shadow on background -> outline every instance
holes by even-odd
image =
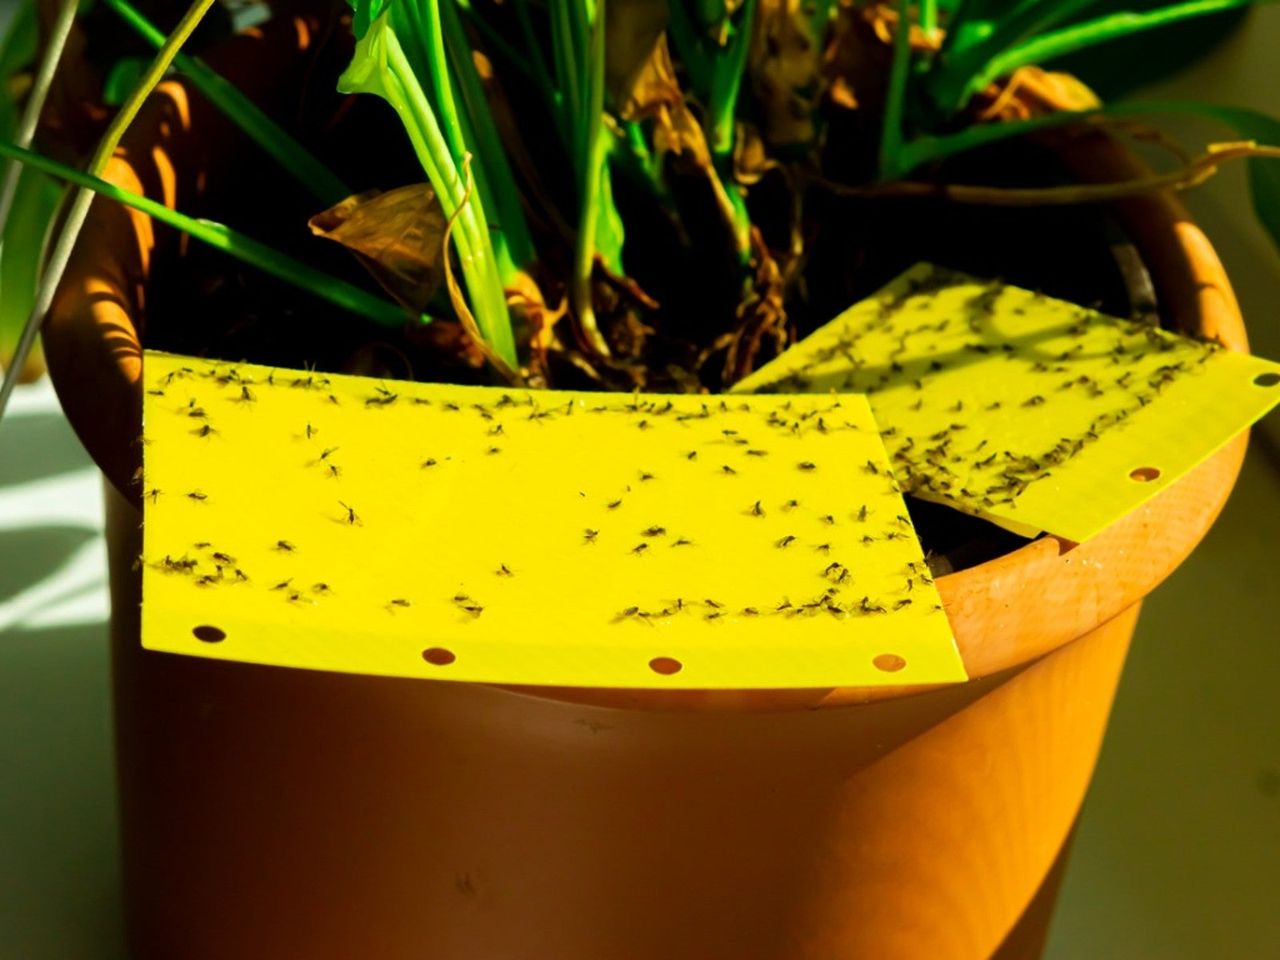
[[[83,468],[88,462],[82,446],[60,411],[54,410],[49,412],[33,413],[5,417],[3,424],[3,438],[0,442],[0,486],[13,486],[38,480],[48,480],[64,473]]]
[[[61,525],[48,525],[21,529],[3,531],[4,551],[17,562],[0,563],[0,605],[48,578],[67,563],[81,547],[100,536],[96,531],[79,526]],[[0,663],[7,655],[7,650],[0,654]],[[11,642],[6,634],[5,647]],[[103,627],[95,627],[100,633]]]
[[[115,789],[110,727],[108,642],[105,623],[44,630],[9,630],[0,639],[0,809],[0,955],[15,960],[125,960],[120,914]],[[5,534],[7,552],[15,534]]]

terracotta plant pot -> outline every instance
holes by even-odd
[[[1141,600],[1188,555],[1221,510],[1244,456],[1244,436],[1094,540],[1077,546],[1049,537],[938,582],[972,682],[941,689],[668,692],[524,689],[289,671],[146,652],[139,645],[139,508],[131,477],[137,464],[140,400],[139,309],[156,240],[149,219],[99,201],[45,331],[54,383],[73,424],[107,477],[115,706],[128,935],[135,960],[351,960],[644,960],[1033,957],[1039,953],[1067,843],[1092,772]],[[1243,324],[1221,265],[1206,240],[1171,197],[1130,201],[1118,211],[1154,277],[1167,318],[1245,350]],[[218,176],[223,123],[171,82],[136,127],[110,179],[182,207],[205,176]],[[271,33],[234,42],[219,67],[249,86],[238,65],[281,59]],[[1108,140],[1075,143],[1099,180],[1126,176],[1132,163]]]

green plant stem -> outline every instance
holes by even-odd
[[[531,58],[514,47],[508,39],[484,16],[478,13],[468,0],[457,0],[457,5],[469,23],[483,36],[485,43],[496,51],[515,69],[541,86],[543,80],[549,80],[548,76],[538,77],[538,62],[526,62]]]
[[[488,232],[477,228],[483,208],[464,185],[427,93],[412,60],[401,43],[397,32],[403,30],[414,56],[421,61],[427,53],[407,2],[384,9],[357,43],[354,58],[338,80],[340,92],[373,94],[385,100],[397,113],[415,153],[435,191],[450,224],[449,234],[457,251],[471,303],[470,310],[485,347],[513,369],[517,367],[515,344],[504,290]],[[450,300],[461,299],[461,293],[450,290]]]
[[[0,385],[0,420],[2,420],[19,372],[24,365],[65,271],[95,194],[91,188],[81,186],[74,196],[37,291],[33,307],[15,349],[12,363]],[[129,126],[136,117],[146,99],[168,70],[174,57],[199,24],[215,0],[194,0],[108,126],[86,168],[88,175],[99,177],[105,169]]]
[[[78,7],[78,0],[63,0],[49,34],[44,55],[41,61],[18,128],[16,142],[23,148],[29,147],[33,141],[41,113],[66,44]],[[21,166],[11,158],[4,166],[3,182],[0,186],[0,265],[4,260],[4,242],[21,175]],[[0,418],[4,415],[3,401],[0,401]],[[7,374],[0,368],[0,377]],[[25,363],[25,354],[21,359]]]
[[[736,110],[755,22],[758,0],[744,0],[733,35],[727,48],[718,53],[713,64],[708,107],[710,118],[710,146],[713,156],[719,160],[729,157],[733,150]]]
[[[737,24],[730,23],[723,0],[696,1],[693,13],[687,5],[691,0],[669,0],[668,36],[688,75],[693,97],[706,107],[701,123],[711,158],[711,167],[707,172],[731,233],[740,262],[746,266],[750,256],[750,220],[743,197],[730,183],[737,106],[758,9],[758,0],[745,0],[737,13]],[[708,32],[727,35],[727,42],[718,42]],[[819,0],[818,9],[830,10],[825,0]]]
[[[927,36],[931,36],[938,28],[938,15],[937,0],[920,0],[919,21],[921,29]]]
[[[405,27],[397,30],[397,37],[408,33],[421,44],[417,62],[425,67],[430,90],[429,99],[455,170],[461,169],[473,143],[477,145],[475,115],[460,109],[454,91],[453,79],[462,65],[447,54],[445,31],[441,7],[453,0],[421,0],[403,3],[401,9],[407,12],[407,18],[396,21]],[[458,223],[470,245],[488,249],[501,282],[512,282],[516,269],[504,235],[493,236],[488,229],[487,214],[494,202],[487,157],[472,165],[473,188],[468,194],[465,190],[454,208],[458,210]],[[463,39],[462,49],[453,51],[469,61],[471,48]],[[501,143],[497,141],[496,145],[499,158],[504,158]],[[479,107],[488,113],[481,91]],[[525,255],[531,255],[531,244]]]
[[[556,77],[556,84],[561,96],[565,132],[572,136],[576,126],[575,119],[581,116],[582,100],[583,95],[579,83],[580,75],[579,62],[585,45],[574,33],[570,7],[581,0],[549,0],[552,36],[553,65]],[[569,142],[569,148],[576,158],[578,154],[575,143]]]
[[[295,259],[217,222],[192,217],[173,210],[161,203],[12,144],[0,141],[0,156],[29,167],[137,210],[218,250],[343,308],[383,325],[402,327],[411,316],[404,308]],[[424,323],[432,321],[430,316],[422,315],[419,319]]]
[[[381,83],[394,82],[401,101],[410,114],[412,122],[404,124],[418,157],[439,195],[446,214],[450,216],[461,207],[454,236],[468,290],[472,298],[476,323],[488,343],[509,366],[516,368],[518,364],[505,296],[487,228],[479,229],[477,212],[481,207],[474,197],[463,206],[464,186],[431,106],[417,81],[415,73],[393,30],[386,29],[384,34],[388,70]]]
[[[957,8],[951,13],[938,55],[939,58],[948,58],[953,50],[964,50],[976,45],[991,35],[994,29],[993,19],[987,15],[990,4],[981,0],[961,0]]]
[[[174,57],[173,64],[213,106],[230,119],[283,169],[293,175],[321,202],[332,205],[351,195],[352,191],[310,152],[262,111],[236,87],[197,58],[179,52]],[[105,0],[106,5],[143,39],[158,50],[165,41],[164,34],[126,0]]]
[[[494,120],[482,82],[476,68],[455,0],[441,0],[444,37],[453,69],[453,75],[470,128],[468,141],[475,144],[479,168],[485,172],[485,189],[481,194],[486,211],[497,216],[498,230],[495,240],[501,240],[508,260],[519,270],[528,270],[536,260],[536,253],[506,150]],[[513,278],[503,276],[507,283]]]
[[[551,71],[547,64],[540,40],[534,28],[529,9],[529,0],[514,0],[515,15],[538,83],[542,91],[548,109],[557,124],[563,139],[567,142],[567,129],[564,125],[563,109],[564,101],[562,91],[557,89],[551,78]]]
[[[971,94],[967,94],[974,76],[990,61],[1018,43],[1075,15],[1098,0],[1022,0],[1010,9],[1005,5],[972,0],[964,5],[950,24],[939,55],[933,59],[924,83],[930,101],[942,117],[949,117],[961,108]]]
[[[17,145],[25,149],[32,143],[42,110],[59,63],[78,8],[78,0],[63,0],[51,29],[44,54],[26,104],[15,141]],[[15,197],[22,166],[12,158],[4,166],[3,183],[0,187],[0,245],[2,240]]]
[[[719,50],[714,56],[708,107],[708,135],[713,164],[729,207],[729,221],[740,263],[745,266],[749,263],[751,222],[743,196],[732,182],[732,153],[734,149],[736,112],[758,9],[758,0],[744,0],[727,47]]]
[[[591,283],[597,246],[597,230],[601,217],[602,202],[613,202],[609,191],[607,161],[609,143],[603,122],[605,19],[605,0],[597,0],[594,20],[590,28],[587,62],[587,103],[575,126],[581,130],[578,140],[582,154],[578,164],[581,202],[579,226],[574,255],[573,300],[580,324],[593,349],[603,356],[608,356],[610,351],[598,328],[594,312]]]
[[[669,0],[668,7],[669,12],[668,35],[689,76],[690,84],[695,96],[702,101],[707,97],[712,81],[712,64],[707,52],[705,40],[696,28],[685,5],[688,0]]]
[[[897,0],[898,22],[895,29],[893,57],[886,94],[880,150],[880,175],[882,179],[889,179],[902,175],[903,123],[907,83],[909,78],[910,56],[909,34],[910,29],[908,0]]]

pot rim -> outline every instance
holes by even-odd
[[[1241,467],[1248,438],[1246,430],[1187,475],[1089,541],[1078,545],[1049,534],[986,563],[937,578],[937,585],[971,682],[1016,670],[1091,631],[1138,602],[1173,571],[1203,537],[1223,507]],[[134,469],[140,458],[137,438],[141,421],[141,344],[133,307],[142,301],[154,237],[150,217],[95,201],[80,244],[44,325],[44,340],[50,375],[71,424],[108,480],[134,507],[141,507]],[[1208,240],[1173,195],[1155,193],[1111,205],[1151,272],[1164,316],[1183,329],[1216,339],[1229,350],[1248,351],[1244,324],[1223,265]],[[607,707],[694,711],[822,708],[898,698],[938,688],[930,686],[761,690],[671,690],[506,686],[522,694]],[[146,177],[127,160],[131,155],[153,159],[173,120],[196,107],[179,81],[166,81],[104,177],[127,189],[142,192]],[[1138,161],[1115,140],[1099,131],[1056,138],[1055,149],[1082,179],[1098,181],[1129,179],[1142,172]],[[151,177],[152,193],[174,208],[178,199],[173,183]]]

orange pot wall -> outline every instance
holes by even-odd
[[[775,712],[666,712],[581,705],[487,687],[343,676],[196,660],[143,651],[138,644],[138,577],[128,571],[138,545],[138,515],[108,486],[114,620],[112,624],[128,923],[135,960],[352,960],[715,960],[831,960],[838,957],[969,959],[990,956],[1013,927],[1060,851],[1087,788],[1138,606],[1026,667],[955,688],[857,706]]]
[[[847,958],[969,960],[1038,955],[1068,837],[1089,780],[1140,601],[1190,553],[1225,503],[1245,450],[1244,436],[1092,541],[1076,546],[1046,537],[992,562],[937,580],[972,682],[934,690],[702,691],[520,690],[289,671],[155,654],[139,647],[138,490],[128,484],[138,458],[140,352],[136,321],[157,236],[148,218],[98,202],[46,325],[45,349],[64,410],[107,477],[116,724],[128,930],[135,960],[832,960]],[[1244,329],[1220,262],[1175,200],[1150,196],[1117,208],[1152,272],[1167,315],[1235,349],[1245,349]],[[136,124],[109,178],[182,207],[221,166],[224,125],[170,80]],[[237,38],[214,66],[251,93],[279,91],[314,29]],[[1107,141],[1084,137],[1061,146],[1062,153],[1097,180],[1132,175],[1133,161]]]

